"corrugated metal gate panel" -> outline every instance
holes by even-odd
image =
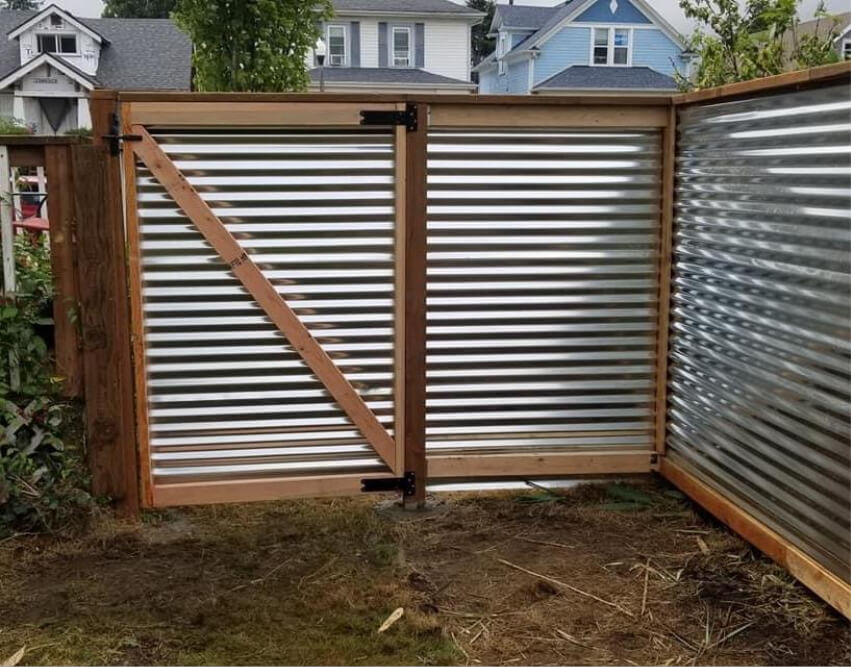
[[[152,468],[155,483],[216,479],[385,470],[382,462],[323,387],[148,170],[139,163],[137,173]],[[254,131],[164,130],[152,132],[160,145],[269,278],[388,429],[393,427],[394,189],[394,142],[390,131]]]
[[[673,300],[670,392],[669,455],[738,502],[747,504],[765,522],[844,579],[849,579],[849,518],[851,511],[849,396],[851,244],[851,87],[845,85],[692,108],[681,111],[677,166],[676,269]]]
[[[659,219],[660,135],[657,131],[601,131],[434,130],[429,134],[428,161],[427,434],[429,454],[524,453],[557,452],[571,447],[651,449],[652,444]]]

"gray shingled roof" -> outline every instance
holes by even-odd
[[[460,84],[470,86],[475,86],[470,82],[439,75],[419,69],[326,67],[324,69],[326,82],[335,83],[375,83],[435,85]],[[310,77],[313,82],[318,82],[320,78],[320,71],[318,67],[310,70]]]
[[[334,10],[352,12],[356,11],[383,12],[440,13],[479,16],[484,14],[463,5],[455,3],[450,0],[333,0]]]
[[[678,86],[675,80],[648,67],[632,67],[586,66],[575,65],[565,69],[542,82],[536,86],[534,90],[563,89],[613,89],[676,90]]]
[[[188,37],[168,19],[77,19],[110,42],[102,50],[96,78],[102,87],[128,89],[190,90],[191,84],[191,43]],[[6,34],[38,12],[0,10],[0,77],[4,77],[21,66],[18,41],[6,39]]]
[[[527,28],[536,30],[543,26],[554,13],[558,11],[558,7],[546,7],[515,5],[506,5],[498,4],[496,7],[496,12],[498,16],[502,21],[502,25],[507,28]]]
[[[535,33],[521,43],[515,46],[513,50],[523,48],[527,45],[537,41],[539,37],[543,35],[551,29],[556,26],[568,15],[576,9],[577,5],[585,0],[567,0],[563,4],[555,6],[555,10],[550,16],[538,29]]]

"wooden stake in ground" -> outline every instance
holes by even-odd
[[[404,614],[404,610],[401,606],[393,611],[387,619],[382,623],[377,632],[380,634],[387,630],[401,618]]]

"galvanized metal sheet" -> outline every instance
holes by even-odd
[[[152,175],[140,163],[137,174],[152,472],[156,483],[384,470],[383,464],[319,382]],[[394,144],[390,131],[255,131],[163,130],[154,132],[156,140],[257,263],[389,430],[393,428],[394,186]]]
[[[536,453],[564,451],[569,448],[652,448],[659,219],[660,133],[653,131],[432,130],[428,138],[427,450],[429,454]]]
[[[801,92],[769,95],[684,109],[680,114],[677,172],[677,195],[668,444],[672,458],[720,490],[841,577],[849,581],[849,518],[851,514],[851,406],[849,365],[851,329],[851,86],[844,84]]]

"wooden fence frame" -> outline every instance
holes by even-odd
[[[403,111],[410,106],[418,118],[414,132],[403,126],[396,127],[397,176],[396,393],[397,447],[406,465],[394,474],[413,473],[418,481],[414,495],[405,501],[416,508],[425,502],[425,479],[473,476],[621,474],[648,473],[658,468],[657,448],[626,447],[604,455],[589,448],[564,454],[425,457],[425,424],[426,161],[428,127],[494,126],[655,129],[670,138],[670,99],[657,97],[633,100],[626,106],[614,104],[611,98],[511,98],[509,105],[504,97],[434,96],[424,98],[406,95],[332,95],[152,94],[96,92],[92,106],[109,106],[122,118],[121,133],[143,138],[124,147],[125,174],[135,174],[134,152],[150,167],[156,158],[145,146],[145,124],[165,126],[197,125],[240,126],[299,126],[358,127],[362,110]],[[204,489],[202,484],[159,484],[154,488],[150,475],[143,333],[135,207],[132,183],[125,183],[125,204],[128,228],[131,328],[135,383],[136,434],[142,506],[211,501],[234,497],[226,482]],[[259,480],[239,484],[255,498],[276,498],[304,494],[309,488],[293,479]],[[203,231],[205,206],[182,200],[182,207],[191,206],[190,216]],[[353,481],[340,477],[340,493],[351,492]],[[168,190],[180,175],[160,173]],[[106,126],[96,127],[95,134],[106,134]],[[660,256],[660,269],[671,261]],[[225,252],[228,259],[236,250]]]
[[[74,184],[72,158],[72,148],[86,142],[84,138],[67,136],[54,137],[25,135],[0,136],[0,144],[8,149],[8,167],[44,167],[49,189],[47,195],[49,214],[52,223],[49,230],[54,297],[53,305],[56,375],[62,378],[62,394],[69,398],[81,398],[83,394],[84,378],[78,317],[80,297],[77,255],[75,249],[76,212],[74,206]]]
[[[851,619],[851,587],[801,554],[796,548],[730,500],[665,459],[669,309],[672,264],[677,110],[681,106],[730,100],[759,92],[769,94],[849,79],[851,62],[691,94],[630,99],[626,110],[619,98],[578,96],[552,97],[372,95],[277,95],[211,94],[95,91],[92,97],[94,144],[50,148],[54,173],[67,175],[75,194],[74,212],[60,228],[74,230],[74,219],[87,222],[76,226],[76,248],[58,231],[58,282],[78,296],[81,305],[82,359],[76,360],[86,391],[86,424],[95,493],[111,494],[124,514],[135,515],[141,505],[151,505],[150,490],[139,478],[138,437],[147,438],[144,395],[138,393],[140,366],[132,361],[144,352],[137,312],[140,306],[138,254],[126,255],[126,243],[136,232],[132,223],[125,231],[120,161],[132,158],[112,155],[104,135],[112,133],[112,113],[121,113],[124,132],[131,126],[129,107],[156,123],[185,112],[186,103],[204,104],[202,116],[233,113],[233,103],[240,102],[239,116],[248,124],[281,122],[269,109],[288,103],[294,120],[305,102],[348,124],[353,103],[368,109],[414,104],[419,121],[417,132],[398,131],[406,140],[397,144],[397,159],[406,165],[397,182],[397,201],[405,204],[397,210],[397,242],[406,249],[396,268],[401,278],[397,293],[397,386],[403,390],[396,414],[402,435],[395,445],[404,452],[405,468],[419,477],[487,473],[600,475],[650,472],[655,470],[779,563]],[[476,463],[454,457],[425,457],[425,158],[428,122],[462,126],[472,121],[511,126],[519,116],[546,124],[568,123],[573,127],[657,127],[662,131],[661,202],[654,451],[610,453],[579,452],[553,457],[482,456]],[[194,503],[281,498],[281,485],[244,483],[239,489],[198,485]],[[360,475],[335,480],[305,478],[299,490],[308,496],[358,492]],[[176,504],[185,499],[185,491],[172,495],[168,489],[159,504]],[[419,483],[411,505],[422,506],[425,483]],[[200,122],[195,113],[183,122]],[[63,276],[75,277],[67,288]]]

